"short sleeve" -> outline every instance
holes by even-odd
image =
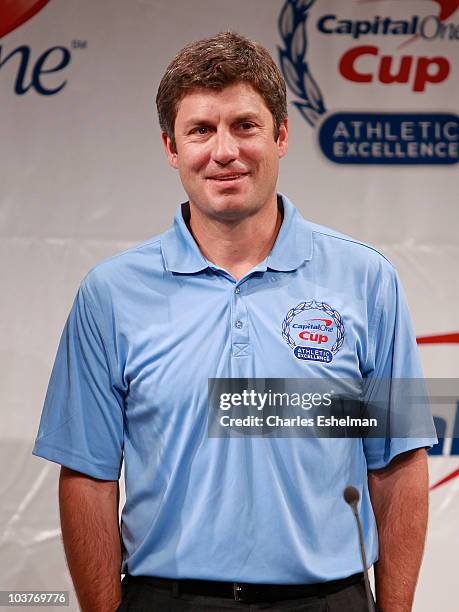
[[[387,466],[394,457],[404,452],[418,448],[429,447],[437,443],[435,428],[427,396],[419,397],[419,390],[423,387],[423,375],[419,351],[404,292],[395,269],[391,267],[385,269],[381,279],[378,305],[375,312],[375,322],[373,330],[373,359],[367,375],[370,390],[374,382],[373,392],[377,385],[383,386],[388,384],[392,387],[390,393],[384,392],[387,401],[388,421],[392,418],[392,424],[401,416],[405,426],[405,434],[400,437],[390,437],[397,434],[397,426],[391,428],[389,433],[385,438],[369,437],[363,440],[364,451],[366,456],[368,469],[379,469]],[[407,398],[410,394],[410,380],[418,393],[419,401],[399,401],[404,392]],[[419,432],[419,437],[411,432]]]
[[[110,346],[102,331],[102,314],[91,298],[83,280],[73,304],[61,337],[47,392],[33,454],[99,479],[117,480],[120,474],[123,450],[123,418],[124,396],[113,377],[114,368],[111,364]]]

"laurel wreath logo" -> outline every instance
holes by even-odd
[[[290,325],[293,319],[299,314],[304,311],[311,310],[319,310],[329,315],[335,323],[337,328],[337,335],[336,340],[330,350],[334,355],[340,349],[344,341],[345,333],[345,328],[340,313],[334,309],[328,304],[324,302],[317,302],[314,300],[310,300],[312,301],[299,303],[296,307],[289,310],[282,324],[282,337],[289,345],[293,349],[296,345],[290,334]]]
[[[278,24],[279,31],[285,48],[278,47],[281,67],[287,85],[294,95],[301,100],[293,101],[294,105],[309,124],[314,127],[322,114],[326,112],[324,101],[320,90],[310,71],[306,58],[307,50],[307,32],[306,25],[310,10],[316,0],[286,0],[279,17]]]

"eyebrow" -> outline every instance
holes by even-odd
[[[232,123],[238,123],[242,121],[252,121],[259,120],[259,116],[256,112],[250,111],[237,114],[232,120]],[[184,125],[184,129],[186,130],[197,125],[207,125],[211,121],[203,116],[195,116],[186,121]]]

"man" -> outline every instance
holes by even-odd
[[[209,438],[207,430],[208,378],[394,378],[419,376],[419,359],[404,299],[393,266],[374,249],[304,220],[287,198],[276,193],[279,160],[287,153],[288,131],[285,83],[266,49],[238,35],[229,32],[186,46],[169,65],[158,90],[157,103],[166,156],[177,171],[190,201],[179,207],[171,230],[96,266],[82,282],[60,343],[34,453],[61,464],[60,499],[62,531],[68,563],[82,609],[93,612],[119,610],[209,610],[251,608],[347,611],[367,610],[353,516],[340,495],[349,482],[357,486],[362,499],[360,509],[369,563],[376,562],[376,588],[379,607],[390,612],[410,611],[423,550],[427,518],[427,470],[425,449],[436,437],[344,439],[257,437]],[[122,551],[118,527],[118,483],[124,453],[126,501],[122,517]],[[320,340],[309,331],[318,319],[324,327]],[[120,589],[120,566],[126,576]]]

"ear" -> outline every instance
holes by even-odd
[[[164,149],[170,165],[176,169],[178,168],[177,157],[177,153],[170,138],[166,133],[167,132],[162,132],[162,138]]]
[[[288,118],[285,118],[281,124],[279,128],[279,133],[278,137],[277,142],[279,157],[280,159],[286,155],[288,148]]]

